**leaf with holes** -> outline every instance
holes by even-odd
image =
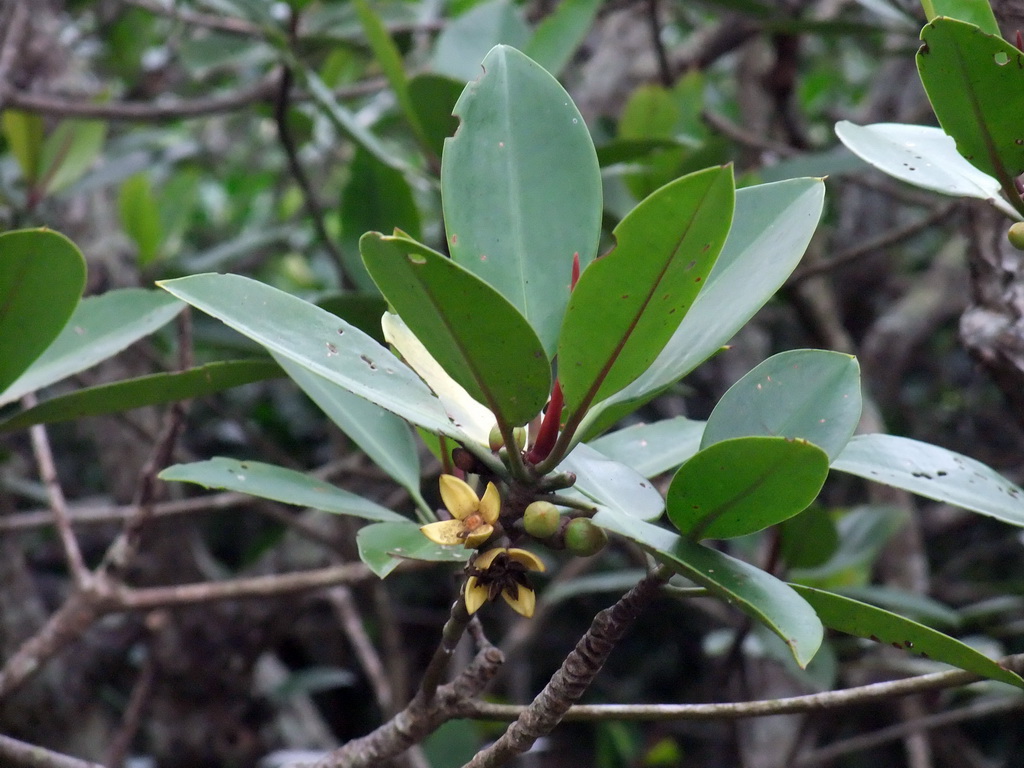
[[[596,257],[602,217],[602,184],[595,149],[584,120],[561,84],[522,53],[506,46],[495,46],[483,61],[484,75],[467,85],[454,110],[462,122],[455,136],[445,142],[442,166],[442,202],[451,258],[494,287],[519,310],[535,330],[549,356],[553,355],[568,298],[574,253],[584,267]]]
[[[220,456],[206,461],[174,465],[163,470],[158,477],[163,480],[194,483],[205,487],[239,492],[288,504],[377,521],[407,521],[404,517],[374,502],[297,471],[278,466],[255,461],[241,461]]]
[[[547,400],[551,384],[550,364],[538,338],[522,315],[497,291],[478,277],[446,257],[413,240],[370,232],[361,239],[360,246],[365,265],[378,287],[409,328],[446,372],[475,399],[488,407],[500,423],[510,426],[524,425],[540,412]]]
[[[436,397],[417,375],[390,352],[364,333],[335,315],[287,293],[243,276],[233,275],[201,274],[157,283],[173,295],[220,320],[235,330],[262,345],[273,353],[297,363],[317,374],[431,432],[463,440],[466,436],[450,420]]]
[[[1001,185],[995,178],[973,166],[957,150],[955,141],[941,129],[936,127],[885,123],[862,126],[846,121],[841,121],[835,125],[836,135],[849,150],[871,165],[904,182],[945,195],[977,198],[987,201],[1012,217],[1020,217],[1013,208],[1000,197]]]
[[[570,299],[559,341],[559,378],[565,398],[567,419],[586,411],[590,404],[612,395],[631,383],[650,366],[676,331],[706,281],[729,233],[735,196],[731,167],[696,172],[664,186],[636,206],[615,228],[616,248],[584,270]]]
[[[817,496],[828,473],[828,457],[820,448],[804,441],[775,437],[742,437],[716,443],[702,450],[682,466],[673,479],[666,498],[669,518],[680,531],[694,539],[735,537],[753,533],[792,517],[806,508]]]
[[[967,645],[949,636],[904,617],[850,598],[808,587],[792,585],[796,592],[813,607],[826,627],[848,634],[887,644],[910,653],[948,664],[984,677],[1024,688],[1024,680]]]
[[[862,477],[875,482],[903,489],[930,499],[955,505],[1024,528],[1024,490],[982,463],[941,447],[894,435],[869,434],[854,437],[833,463],[833,469]]]
[[[940,125],[956,142],[958,151],[975,167],[999,181],[1003,191],[1011,200],[1020,198],[1014,187],[1014,178],[1024,172],[1024,123],[1020,117],[1024,109],[1024,54],[998,36],[986,33],[972,24],[947,18],[938,18],[924,27],[921,36],[924,43],[917,55],[918,71]]]

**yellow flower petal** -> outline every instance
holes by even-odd
[[[488,588],[478,583],[477,577],[470,576],[466,581],[465,590],[465,601],[467,612],[471,615],[475,613],[487,600],[488,596]]]
[[[463,530],[463,523],[459,520],[445,520],[424,525],[420,529],[424,536],[434,543],[446,546],[460,545],[464,543],[465,539],[458,537]]]
[[[488,550],[478,556],[473,562],[473,566],[479,570],[485,570],[490,567],[497,555],[507,550],[501,547],[497,547]]]
[[[527,550],[516,548],[511,548],[506,551],[510,559],[519,563],[531,571],[535,571],[542,572],[546,570],[544,563],[535,555]]]
[[[477,512],[479,505],[479,499],[474,490],[462,480],[452,475],[442,474],[439,481],[441,497],[447,509],[456,519],[461,520]]]
[[[462,542],[466,548],[473,549],[478,547],[490,538],[494,531],[493,526],[485,523],[477,527],[473,532],[466,535]]]
[[[497,488],[494,484],[489,482],[486,488],[483,496],[478,505],[478,511],[484,521],[492,525],[498,520],[501,506],[501,501],[499,492]]]
[[[517,596],[513,598],[507,589],[502,591],[502,596],[507,603],[518,613],[527,618],[531,618],[534,613],[536,601],[536,596],[533,590],[525,586],[519,585],[517,591]]]

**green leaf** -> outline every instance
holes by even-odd
[[[467,86],[455,108],[462,124],[454,137],[446,141],[442,165],[442,199],[449,249],[454,260],[496,288],[524,315],[536,331],[549,355],[553,355],[568,298],[574,253],[584,267],[596,256],[601,224],[602,202],[601,179],[595,151],[587,127],[569,96],[554,78],[518,51],[498,45],[484,58],[484,75]]]
[[[127,288],[114,290],[102,295],[86,298],[81,301],[59,335],[40,357],[0,396],[0,405],[16,400],[25,394],[36,391],[89,368],[121,351],[134,342],[152,333],[167,323],[183,310],[184,305],[162,291]]]
[[[474,80],[481,75],[481,61],[495,45],[505,45],[521,49],[528,41],[530,33],[516,6],[507,0],[492,0],[481,4],[447,23],[435,44],[432,68],[436,73],[457,79],[464,83]]]
[[[202,274],[159,283],[165,290],[214,317],[283,358],[291,360],[319,375],[429,431],[463,439],[461,431],[453,425],[428,387],[402,362],[371,338],[335,315],[277,289],[238,275]]]
[[[355,0],[355,9],[361,23],[365,37],[394,94],[399,106],[417,137],[422,138],[424,134],[410,96],[403,62],[397,47],[379,17],[375,14],[367,0]]]
[[[791,573],[793,579],[809,585],[828,589],[845,588],[866,584],[870,579],[877,559],[895,534],[907,524],[910,515],[901,508],[875,505],[857,507],[842,515],[837,522],[838,546],[829,560],[818,566],[800,566]]]
[[[981,676],[1024,688],[1024,679],[961,642],[942,633],[893,613],[846,597],[804,586],[792,585],[799,595],[814,608],[824,625],[834,630],[888,644],[907,652],[952,665]]]
[[[140,266],[147,266],[158,256],[163,237],[160,212],[147,175],[141,173],[130,177],[122,184],[119,193],[118,204],[120,219],[126,233],[136,243]]]
[[[601,5],[601,0],[562,0],[553,11],[538,24],[532,36],[523,49],[524,53],[553,75],[558,76],[572,58],[575,52],[585,39]]]
[[[174,465],[163,470],[158,476],[162,480],[194,483],[205,487],[239,492],[288,504],[377,521],[407,521],[404,517],[369,500],[297,471],[274,465],[253,461],[241,461],[220,456],[206,461]]]
[[[420,238],[421,218],[411,189],[403,174],[377,160],[371,154],[360,148],[356,152],[349,166],[349,178],[342,192],[340,213],[344,264],[346,271],[363,290],[376,292],[376,287],[366,270],[359,253],[359,239],[368,231],[391,231],[395,228],[401,229],[413,239]]]
[[[588,409],[589,405],[625,388],[648,368],[669,341],[704,284],[727,237],[732,218],[734,195],[732,170],[728,167],[710,169],[684,177],[659,189],[630,212],[613,231],[617,243],[612,252],[585,268],[571,296],[558,345],[559,375],[568,415]]]
[[[842,120],[834,126],[837,136],[850,150],[867,162],[888,174],[907,183],[946,195],[978,198],[989,202],[1011,217],[1020,218],[1019,214],[1000,195],[1001,187],[999,181],[974,167],[957,151],[956,142],[941,129],[927,126],[892,124],[878,124],[862,126]]]
[[[373,293],[358,293],[348,292],[331,294],[318,298],[317,305],[343,319],[383,345],[385,341],[381,325],[381,317],[387,310],[387,304],[374,285]]]
[[[1020,119],[1024,106],[1024,54],[998,36],[987,34],[972,24],[940,17],[926,26],[921,35],[924,44],[917,54],[918,71],[940,125],[956,142],[958,151],[975,167],[999,180],[1004,193],[1021,211],[1020,198],[1014,186],[1014,178],[1024,172],[1024,127]]]
[[[691,541],[655,525],[602,510],[593,519],[597,525],[638,543],[679,574],[708,589],[713,595],[735,606],[770,629],[788,645],[797,663],[803,668],[813,658],[822,642],[824,628],[812,608],[789,586],[767,573],[751,565]]]
[[[451,547],[438,545],[430,541],[422,534],[417,525],[406,520],[401,522],[382,522],[363,527],[357,532],[357,546],[361,560],[379,577],[384,578],[398,566],[403,558],[440,562],[465,562],[474,551],[460,547]]]
[[[452,113],[465,85],[465,81],[431,73],[420,73],[409,81],[409,96],[414,110],[423,129],[427,145],[436,157],[441,157],[445,139],[452,136],[460,123]]]
[[[845,587],[835,591],[843,596],[885,609],[935,628],[960,629],[964,624],[964,619],[958,611],[926,595],[897,588],[874,585]]]
[[[525,424],[539,413],[547,400],[551,384],[550,364],[539,340],[525,319],[504,297],[481,279],[446,257],[412,240],[367,233],[359,243],[367,269],[384,295],[410,329],[447,373],[477,401],[485,404],[500,422],[513,427]]]
[[[33,187],[38,179],[40,160],[44,135],[44,124],[41,116],[11,109],[2,111],[2,131],[12,153],[16,158],[25,182]]]
[[[817,496],[828,473],[828,457],[821,449],[807,442],[777,437],[740,437],[716,443],[702,450],[682,466],[673,479],[666,498],[669,518],[679,530],[694,539],[738,537],[758,531],[787,519],[806,509]]]
[[[578,477],[573,488],[601,508],[608,508],[631,517],[649,521],[658,519],[664,510],[665,503],[657,488],[640,474],[625,464],[611,459],[585,445],[578,445],[558,467],[558,471],[571,472]]]
[[[623,390],[592,409],[585,424],[596,430],[608,426],[655,396],[722,348],[776,292],[799,262],[818,223],[824,201],[824,186],[821,179],[795,179],[738,189],[732,229],[705,287],[665,348],[644,374]]]
[[[702,448],[729,438],[757,435],[775,436],[805,440],[819,447],[833,460],[850,440],[860,419],[862,405],[859,364],[853,356],[836,352],[817,350],[792,350],[775,355],[758,365],[729,389],[716,406],[708,420],[701,443]]]
[[[279,355],[273,355],[281,367],[333,422],[361,448],[365,454],[415,497],[420,499],[419,459],[410,429],[402,419],[298,364]]]
[[[928,21],[932,21],[939,17],[948,17],[976,25],[984,32],[997,36],[1001,34],[989,0],[922,0],[922,5]]]
[[[106,137],[107,127],[106,122],[85,120],[66,120],[59,124],[52,134],[46,139],[41,150],[38,192],[45,194],[57,192],[69,186],[87,172],[101,152]]]
[[[83,256],[74,244],[61,234],[43,229],[14,231],[0,234],[0,393],[5,392],[51,344],[68,321],[78,303],[85,284],[86,268]]]
[[[0,423],[0,432],[9,432],[33,425],[75,420],[85,417],[126,411],[145,406],[158,405],[198,397],[238,386],[281,376],[281,369],[269,361],[257,360],[242,360],[212,363],[180,372],[156,374],[83,389],[45,401]]]
[[[645,424],[635,425],[618,430],[591,441],[588,445],[608,457],[631,467],[644,476],[650,478],[678,467],[699,451],[705,422],[692,420],[681,416]]]
[[[859,476],[872,481],[903,489],[927,498],[961,507],[1018,526],[1024,526],[1024,490],[980,462],[941,447],[894,435],[871,434],[855,436],[832,464],[835,470]]]
[[[813,568],[828,562],[838,549],[839,539],[837,528],[829,511],[817,506],[811,506],[799,514],[783,522],[780,526],[780,555],[788,568]]]

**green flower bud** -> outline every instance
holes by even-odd
[[[517,447],[520,451],[524,450],[526,446],[527,436],[527,431],[525,427],[515,427],[513,431],[514,440]]]
[[[1007,233],[1007,237],[1009,241],[1016,249],[1024,251],[1024,222],[1017,222],[1011,225]]]
[[[545,501],[535,501],[526,508],[523,518],[524,528],[529,535],[539,539],[545,539],[555,534],[559,528],[560,518],[559,510],[552,503]]]
[[[607,544],[608,538],[606,532],[597,526],[588,518],[580,518],[571,519],[565,530],[564,537],[566,548],[576,556],[586,557],[596,554]]]
[[[489,448],[493,451],[497,451],[504,446],[504,440],[497,424],[495,424],[491,429],[489,433],[488,440]]]

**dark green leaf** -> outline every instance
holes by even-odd
[[[79,301],[85,283],[86,267],[83,256],[72,242],[61,234],[44,229],[15,231],[0,234],[0,393],[5,392],[50,345],[67,323]]]
[[[430,541],[422,534],[417,525],[409,521],[377,523],[361,528],[357,534],[357,544],[361,560],[379,577],[384,578],[398,566],[402,558],[441,562],[465,562],[473,552],[462,547],[441,546]]]
[[[543,69],[514,49],[498,45],[484,60],[485,74],[467,86],[455,109],[462,122],[455,136],[445,143],[442,167],[442,199],[449,248],[453,259],[496,288],[523,314],[536,331],[549,355],[553,355],[568,298],[574,253],[585,267],[596,255],[600,233],[602,206],[601,179],[595,151],[586,124],[565,90]]]
[[[1020,116],[1024,110],[1024,54],[998,36],[987,34],[972,24],[946,18],[938,18],[925,27],[921,36],[924,42],[917,56],[919,74],[942,129],[956,140],[958,151],[978,169],[996,178],[1011,201],[1020,199],[1014,185],[1014,178],[1024,172],[1024,128]]]
[[[460,122],[452,113],[465,85],[464,81],[455,79],[432,73],[421,73],[412,78],[409,83],[409,93],[412,106],[423,129],[427,144],[436,157],[441,157],[445,139],[453,136]]]
[[[9,148],[16,158],[25,182],[30,186],[34,186],[38,178],[40,159],[44,137],[44,124],[41,116],[11,109],[4,109],[1,116],[3,135],[7,142]]]
[[[705,286],[670,341],[649,369],[629,386],[592,410],[586,423],[598,429],[606,427],[665,389],[723,347],[774,294],[799,262],[817,225],[823,207],[824,187],[821,179],[796,179],[740,189],[736,194],[736,212],[728,238]]]
[[[682,466],[673,479],[666,499],[669,517],[678,529],[694,539],[738,537],[758,531],[792,517],[806,508],[817,496],[828,473],[828,457],[821,449],[804,441],[775,437],[742,437],[716,443],[702,450]]]
[[[915,493],[928,498],[962,507],[1017,526],[1024,526],[1024,490],[978,461],[941,447],[894,435],[871,434],[854,437],[833,463],[834,469]]]
[[[988,0],[922,0],[922,5],[929,22],[938,17],[948,17],[976,25],[984,32],[993,35],[1001,35],[1000,30],[991,6]]]
[[[349,167],[350,176],[343,190],[340,214],[343,236],[343,256],[345,269],[363,291],[376,291],[375,285],[368,275],[359,253],[359,240],[365,232],[376,231],[389,232],[398,227],[414,239],[420,238],[421,219],[411,189],[403,174],[382,163],[363,149],[358,149]]]
[[[404,517],[369,500],[297,471],[274,465],[253,461],[242,461],[221,457],[216,457],[207,461],[174,465],[163,470],[158,477],[163,480],[194,483],[205,487],[239,492],[288,504],[377,521],[407,521]]]
[[[773,576],[751,565],[696,543],[652,524],[603,510],[595,515],[594,522],[608,530],[635,541],[679,574],[706,588],[717,597],[735,606],[773,631],[788,645],[797,663],[804,668],[813,657],[822,643],[823,628],[815,612],[793,589]]]
[[[91,387],[45,401],[0,423],[0,431],[5,432],[24,428],[32,425],[74,420],[89,416],[121,412],[145,406],[163,404],[202,396],[238,386],[281,376],[281,369],[269,361],[257,360],[244,360],[213,363],[177,373],[162,373]]]
[[[811,568],[825,564],[835,553],[839,545],[839,538],[836,526],[829,511],[817,506],[812,506],[799,514],[783,522],[780,527],[780,553],[783,560],[789,568]]]
[[[367,269],[384,295],[410,329],[447,373],[476,400],[487,405],[499,422],[511,426],[523,425],[538,414],[547,400],[551,383],[550,365],[540,341],[524,318],[503,296],[482,280],[443,255],[409,239],[368,233],[359,243]]]
[[[734,190],[731,168],[716,168],[689,175],[667,185],[640,203],[613,231],[617,243],[613,251],[585,269],[571,295],[559,342],[559,374],[569,421],[576,412],[624,388],[645,371],[669,341],[704,284],[727,237],[732,218]]]
[[[1024,680],[968,646],[942,633],[888,611],[842,596],[804,586],[792,585],[799,595],[813,607],[825,626],[844,633],[891,645],[907,652],[946,663],[982,676],[1024,688]]]
[[[708,420],[701,443],[702,448],[729,438],[758,435],[803,439],[819,447],[833,460],[850,440],[860,419],[862,405],[859,364],[852,355],[820,350],[792,350],[775,355],[758,365],[729,389],[716,406]]]
[[[30,392],[36,391],[86,369],[118,353],[134,342],[152,333],[170,321],[185,308],[183,304],[162,291],[126,288],[83,299],[79,304],[59,335],[40,357],[0,397],[0,405],[13,401]]]

